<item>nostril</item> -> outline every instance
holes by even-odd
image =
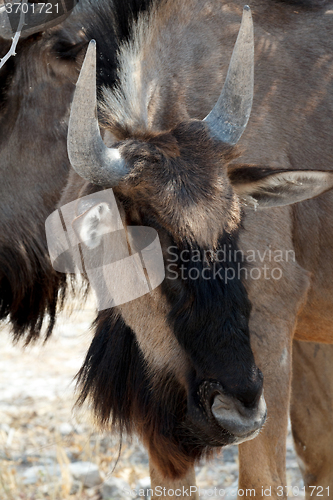
[[[227,404],[220,396],[217,396],[214,401],[213,405],[212,406],[212,411],[214,408],[214,412],[215,412],[219,414],[223,412],[224,411],[228,411],[232,410],[232,406],[231,404]]]
[[[240,400],[246,408],[255,408],[259,403],[261,397],[263,393],[263,377],[262,372],[257,368],[256,371],[252,379],[251,383],[246,388],[242,390],[242,392],[236,395],[236,399]]]

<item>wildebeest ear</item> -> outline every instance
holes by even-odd
[[[333,172],[316,170],[280,170],[250,166],[244,166],[240,167],[234,167],[229,170],[229,177],[235,191],[245,204],[258,208],[265,208],[289,205],[295,203],[315,197],[333,188]]]

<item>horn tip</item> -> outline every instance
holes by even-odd
[[[94,72],[96,71],[95,67],[96,61],[96,42],[94,39],[89,42],[88,47],[86,53],[84,64],[85,64],[86,60],[88,65],[89,64],[88,61],[93,65],[92,71]]]
[[[96,42],[93,38],[92,41],[91,39],[88,45],[87,54],[89,53],[90,54],[94,54],[95,56],[96,52]]]
[[[245,26],[251,26],[252,24],[252,15],[250,7],[247,5],[245,5],[243,9],[242,22],[246,23],[245,24]]]
[[[89,42],[87,51],[92,52],[96,52],[96,41],[93,39]]]

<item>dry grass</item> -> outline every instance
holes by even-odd
[[[98,487],[87,489],[73,479],[68,467],[69,462],[85,461],[97,464],[103,481],[111,475],[121,477],[134,486],[137,480],[148,475],[148,460],[142,447],[136,440],[131,444],[127,442],[123,443],[121,459],[113,472],[119,453],[119,440],[117,436],[98,432],[87,410],[73,413],[73,407],[75,400],[73,378],[80,366],[91,339],[89,328],[95,313],[94,303],[90,299],[83,310],[79,305],[69,304],[74,313],[69,316],[68,309],[61,315],[54,335],[46,345],[40,344],[24,349],[20,345],[12,346],[6,325],[1,329],[0,344],[0,500],[38,500],[42,499],[55,500],[98,500],[100,496]],[[36,465],[43,465],[51,468],[51,464],[60,466],[60,474],[56,475],[52,470],[40,476],[35,484],[25,484],[23,475],[26,470]]]
[[[33,408],[29,411],[27,406],[22,406],[22,412],[18,415],[12,415],[7,411],[7,422],[10,418],[10,425],[2,425],[0,432],[0,500],[38,500],[42,499],[57,500],[82,500],[91,499],[96,500],[100,498],[98,487],[87,489],[83,489],[83,484],[73,479],[68,467],[70,462],[83,461],[91,462],[97,465],[103,480],[112,474],[126,480],[134,487],[138,479],[147,476],[148,470],[143,451],[139,443],[123,443],[121,458],[118,465],[114,471],[119,452],[119,440],[116,436],[112,436],[96,432],[93,425],[88,422],[82,422],[82,415],[80,423],[71,416],[71,401],[66,402],[62,400],[39,409],[35,402],[31,402]],[[43,465],[49,468],[46,473],[42,473],[35,484],[25,484],[23,473],[34,465]],[[60,466],[60,474],[55,474],[52,468],[52,464]]]
[[[132,443],[124,442],[120,459],[115,469],[119,451],[119,440],[117,436],[98,432],[87,411],[72,412],[75,399],[72,380],[81,365],[91,340],[89,328],[95,314],[94,304],[89,300],[84,308],[71,303],[74,313],[69,317],[68,310],[60,317],[54,336],[44,345],[39,345],[23,350],[21,346],[13,346],[5,326],[0,333],[0,500],[101,500],[99,487],[87,489],[73,478],[68,468],[70,462],[87,461],[98,465],[102,481],[111,476],[121,477],[134,487],[139,479],[148,476],[148,460],[146,452],[135,438]],[[197,483],[201,488],[220,487],[230,487],[238,483],[237,447],[231,447],[215,460],[197,468]],[[288,441],[287,466],[288,485],[302,485],[296,462],[290,435]],[[49,472],[40,475],[34,484],[25,484],[23,473],[34,465],[52,465],[59,466],[59,475]]]

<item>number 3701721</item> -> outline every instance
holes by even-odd
[[[6,12],[9,14],[23,12],[25,15],[28,11],[28,9],[32,11],[32,13],[49,13],[47,14],[55,13],[59,14],[59,4],[45,3],[40,2],[38,3],[24,3],[16,2],[14,3],[6,3]]]
[[[305,487],[301,488],[289,486],[277,486],[277,497],[287,496],[296,497],[302,494],[302,497],[305,493]],[[310,494],[310,496],[315,498],[319,497],[323,497],[330,498],[330,487],[316,486],[308,486],[307,490]]]

